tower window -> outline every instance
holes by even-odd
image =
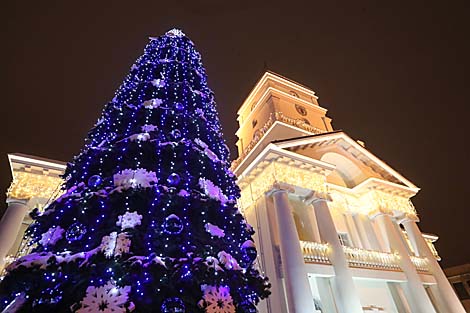
[[[295,97],[299,98],[299,95],[294,91],[291,91],[289,92],[290,94],[291,95]]]
[[[310,125],[310,123],[308,119],[304,118],[301,120],[306,124]]]
[[[295,103],[295,107],[297,111],[300,115],[305,116],[307,115],[307,110],[305,109],[306,108],[300,105],[296,104]]]
[[[252,126],[253,128],[257,125],[257,121],[255,118],[252,122]]]

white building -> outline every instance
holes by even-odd
[[[18,257],[26,254],[30,250],[23,240],[25,231],[32,221],[29,215],[32,209],[37,208],[42,209],[50,201],[54,200],[61,192],[60,187],[63,181],[60,176],[64,171],[66,167],[65,163],[33,156],[21,154],[8,154],[9,161],[13,180],[7,192],[7,208],[0,221],[0,274],[3,270],[4,266]]]
[[[249,223],[255,227],[260,266],[272,282],[272,296],[260,305],[260,312],[279,313],[283,312],[308,313],[314,312],[343,313],[376,312],[407,312],[420,313],[443,312],[465,312],[438,263],[439,258],[433,244],[437,237],[422,233],[416,224],[419,220],[411,199],[420,189],[367,150],[362,142],[353,140],[344,131],[335,131],[325,109],[320,106],[313,90],[268,71],[258,82],[238,111],[239,128],[237,132],[239,157],[232,165],[242,192],[240,205]]]
[[[334,130],[324,108],[320,106],[314,92],[308,88],[271,72],[266,72],[256,85],[238,112],[239,127],[237,144],[240,156],[232,165],[241,189],[240,206],[249,222],[256,230],[255,240],[258,248],[260,269],[269,277],[272,284],[272,296],[258,306],[261,313],[309,313],[316,312],[339,313],[379,312],[448,313],[465,312],[438,263],[439,257],[433,245],[436,236],[421,233],[417,225],[419,218],[410,200],[420,189],[367,150],[362,142],[353,140],[344,132]],[[20,154],[9,154],[13,178],[8,194],[8,207],[0,223],[0,271],[5,263],[27,252],[21,244],[25,228],[31,222],[26,214],[37,205],[42,206],[57,196],[61,182],[60,174],[66,169],[63,163]]]

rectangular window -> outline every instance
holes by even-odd
[[[347,233],[338,233],[339,240],[341,244],[341,245],[346,246],[352,247],[352,246],[351,242]]]
[[[457,295],[458,295],[459,299],[464,300],[470,299],[470,295],[467,292],[462,282],[457,282],[453,283],[453,286],[456,291]]]

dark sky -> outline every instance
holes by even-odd
[[[442,1],[393,1],[304,1],[263,2],[193,1],[169,1],[8,1],[0,8],[3,33],[1,40],[1,94],[0,189],[5,191],[11,178],[6,153],[18,152],[67,161],[81,148],[85,136],[137,57],[141,54],[149,36],[160,35],[172,27],[181,27],[202,54],[211,87],[215,92],[225,136],[235,154],[236,111],[262,73],[265,62],[270,69],[310,87],[316,91],[322,106],[326,107],[336,129],[343,129],[352,137],[366,142],[366,147],[422,189],[413,201],[422,219],[420,225],[423,231],[440,235],[437,245],[446,267],[470,261],[469,153],[467,148],[469,131],[469,82],[470,63],[468,2]]]

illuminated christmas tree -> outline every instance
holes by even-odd
[[[89,133],[83,151],[68,165],[65,175],[65,193],[42,212],[33,212],[35,221],[28,230],[35,248],[32,253],[15,261],[7,269],[7,274],[0,286],[1,301],[0,308],[12,312],[256,312],[255,303],[269,295],[269,284],[256,268],[256,249],[252,240],[253,230],[237,209],[236,200],[240,194],[234,176],[229,169],[229,151],[223,139],[212,91],[208,88],[205,71],[194,45],[180,30],[172,29],[159,38],[152,38],[111,101],[106,106],[99,120]]]

